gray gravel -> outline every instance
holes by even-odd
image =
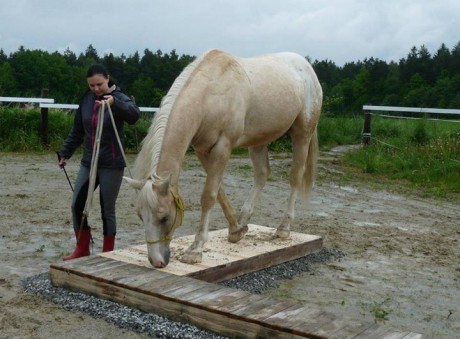
[[[169,320],[156,314],[147,313],[110,301],[52,286],[48,272],[22,279],[22,284],[26,292],[38,295],[69,310],[85,313],[113,324],[121,328],[150,336],[156,338],[225,338],[209,332],[204,331],[192,325]],[[277,288],[283,280],[291,279],[300,274],[313,271],[312,264],[329,262],[335,260],[339,260],[344,257],[344,253],[338,250],[324,248],[320,251],[306,256],[299,259],[248,274],[220,283],[225,286],[235,288],[256,294],[260,294],[269,289]]]

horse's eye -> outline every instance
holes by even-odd
[[[166,216],[162,218],[161,217],[160,222],[162,224],[166,224],[168,221],[169,220],[168,216]]]

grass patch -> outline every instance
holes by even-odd
[[[320,118],[318,126],[318,134],[319,144],[321,148],[327,150],[339,145],[352,145],[361,143],[362,137],[363,120],[362,117],[332,117],[325,115]]]
[[[386,298],[383,302],[378,303],[376,302],[371,306],[370,313],[374,316],[375,322],[383,322],[389,319],[388,318],[388,317],[392,311],[392,310],[388,308],[391,301],[391,299],[390,298]]]
[[[384,176],[395,181],[403,180],[418,188],[422,189],[433,196],[444,197],[451,193],[460,193],[460,126],[454,123],[423,121],[386,121],[377,121],[372,133],[373,137],[371,144],[367,147],[356,149],[346,154],[343,159],[344,164],[358,168],[363,173]]]

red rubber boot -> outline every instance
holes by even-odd
[[[104,235],[103,244],[103,248],[102,252],[108,252],[113,251],[115,242],[115,235]]]
[[[85,229],[83,230],[82,230],[80,235],[80,239],[78,239],[79,233],[80,232],[75,232],[77,243],[76,247],[74,251],[71,255],[68,256],[63,258],[64,261],[70,260],[81,257],[88,256],[90,255],[90,248],[89,250],[91,235],[91,229]]]

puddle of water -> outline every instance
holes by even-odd
[[[353,224],[357,226],[362,226],[360,227],[366,226],[377,227],[382,225],[378,223],[367,222],[355,221]]]
[[[357,194],[359,191],[357,189],[350,186],[341,186],[335,185],[332,187],[338,188],[344,191]]]

